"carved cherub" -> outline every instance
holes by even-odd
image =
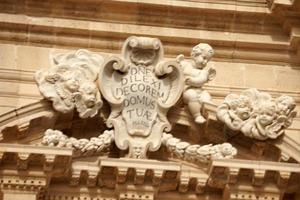
[[[222,121],[231,129],[237,131],[241,131],[245,136],[257,139],[259,140],[274,139],[281,135],[287,127],[291,125],[293,119],[296,115],[296,111],[294,111],[296,105],[293,98],[285,95],[281,96],[274,100],[269,93],[264,92],[260,92],[256,89],[252,88],[253,89],[248,89],[242,92],[241,95],[231,94],[227,96],[222,104],[218,107],[217,114],[218,119]]]
[[[85,118],[89,116],[93,117],[94,116],[96,115],[99,109],[100,108],[101,108],[103,103],[100,96],[98,89],[94,83],[90,81],[87,81],[82,84],[78,90],[78,92],[74,95],[76,107],[79,113],[80,117]]]
[[[255,110],[253,115],[252,116],[245,124],[241,129],[244,134],[249,137],[257,139],[266,139],[270,137],[275,138],[273,135],[276,134],[269,130],[269,126],[278,122],[274,119],[276,119],[276,106],[274,102],[270,100],[271,101],[261,102],[261,103]]]
[[[102,102],[99,90],[98,90],[95,82],[98,77],[99,68],[103,61],[102,57],[85,50],[79,50],[74,53],[57,55],[53,57],[53,62],[54,66],[48,69],[42,69],[35,74],[35,77],[38,83],[40,91],[45,97],[53,102],[53,107],[58,111],[65,113],[72,111],[75,107],[82,118],[92,117],[97,114],[98,109],[102,106]]]
[[[233,130],[239,130],[250,116],[252,112],[253,108],[252,109],[251,101],[249,97],[245,95],[241,95],[231,94],[225,98],[224,103],[220,105],[218,109],[217,116],[221,121],[225,122],[228,127]]]
[[[274,105],[276,110],[274,112],[274,118],[273,123],[267,126],[266,129],[266,134],[269,138],[273,139],[276,138],[283,133],[285,129],[291,125],[292,123],[293,118],[296,117],[297,112],[293,110],[296,108],[296,104],[293,98],[288,96],[283,95],[276,99]]]
[[[206,91],[202,89],[203,85],[211,80],[215,77],[216,73],[215,69],[211,68],[204,68],[209,60],[210,60],[214,53],[212,47],[207,44],[201,43],[193,47],[191,54],[192,61],[190,62],[184,59],[184,55],[179,55],[177,58],[177,62],[179,62],[182,67],[185,78],[185,87],[183,95],[184,102],[188,105],[189,110],[193,116],[196,123],[202,124],[207,120],[202,116],[201,112],[204,102],[211,102],[211,98],[210,94]]]
[[[279,115],[283,115],[288,116],[293,112],[294,113],[293,115],[297,114],[293,111],[296,106],[295,100],[291,97],[289,96],[283,95],[279,97],[276,100],[277,112]]]

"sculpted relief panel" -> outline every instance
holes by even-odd
[[[53,58],[54,67],[48,69],[44,69],[37,72],[36,77],[40,90],[44,97],[52,101],[55,110],[65,113],[77,110],[81,118],[93,117],[97,114],[102,105],[101,95],[109,104],[112,110],[106,122],[109,129],[97,137],[79,139],[68,137],[58,130],[46,130],[42,145],[74,148],[75,156],[88,156],[104,152],[114,142],[119,149],[129,151],[128,158],[147,158],[147,151],[157,151],[163,144],[171,154],[178,158],[195,163],[207,163],[212,159],[232,158],[237,154],[237,150],[229,143],[214,145],[210,144],[201,146],[197,144],[192,144],[182,141],[170,134],[171,126],[166,115],[169,109],[182,97],[195,122],[199,124],[205,123],[206,120],[202,114],[205,103],[213,104],[209,93],[202,88],[204,84],[213,79],[216,74],[216,70],[206,65],[214,53],[212,47],[207,44],[200,43],[191,50],[191,60],[185,59],[183,55],[177,56],[176,60],[165,61],[162,43],[157,38],[137,37],[128,37],[124,44],[121,56],[112,56],[105,59],[101,56],[85,50],[79,50],[74,53],[59,55]],[[255,89],[249,89],[239,95],[229,94],[218,108],[216,113],[219,120],[225,123],[232,130],[242,132],[245,136],[261,140],[278,138],[291,123],[295,115],[295,101],[290,97],[284,96],[274,99],[267,93],[259,92]]]
[[[74,53],[57,55],[51,59],[54,64],[53,68],[40,70],[35,74],[35,78],[39,86],[40,91],[44,96],[46,98],[52,101],[54,109],[60,112],[65,113],[72,111],[75,107],[81,118],[92,117],[96,115],[103,102],[102,102],[100,94],[95,82],[98,77],[98,73],[100,65],[99,64],[103,62],[102,56],[90,52],[86,50],[79,50]]]
[[[272,98],[269,94],[264,92],[260,92],[255,89],[249,89],[244,91],[240,95],[232,94],[228,95],[225,99],[223,103],[218,107],[217,116],[219,120],[223,122],[231,129],[237,131],[241,131],[245,136],[259,140],[274,139],[283,134],[284,130],[291,125],[293,119],[296,115],[296,111],[294,109],[296,105],[294,99],[288,96],[281,96],[275,99]]]

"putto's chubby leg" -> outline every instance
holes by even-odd
[[[196,123],[202,124],[203,123],[206,121],[204,117],[201,114],[202,105],[202,101],[199,101],[199,91],[198,91],[195,89],[189,89],[184,92],[183,97],[185,103],[189,105],[188,106],[190,112],[194,118]]]

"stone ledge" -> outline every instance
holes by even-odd
[[[167,166],[165,162],[152,160],[132,159],[121,158],[117,159],[109,158],[111,159],[101,159],[100,162],[100,166],[104,167],[105,166],[129,168],[135,167],[136,168],[150,169],[157,170],[165,170],[176,171],[180,171],[180,164],[179,164],[172,162],[168,162]]]
[[[255,60],[259,60],[277,62],[299,63],[299,59],[294,52],[287,52],[291,47],[290,37],[282,33],[274,35],[270,34],[241,33],[233,32],[194,30],[187,28],[176,28],[127,24],[123,24],[104,22],[89,22],[81,20],[77,20],[43,17],[45,18],[28,17],[21,15],[3,14],[2,12],[0,19],[6,19],[0,22],[2,29],[0,33],[0,39],[8,41],[16,41],[45,46],[61,46],[102,49],[104,51],[116,51],[121,45],[120,41],[130,35],[145,35],[153,37],[159,37],[165,45],[166,54],[171,55],[178,54],[178,45],[180,45],[183,53],[188,54],[189,48],[187,47],[200,41],[208,42],[216,48],[216,58]]]
[[[115,0],[113,1],[119,2],[147,4],[152,5],[169,6],[176,7],[205,9],[216,10],[228,11],[239,12],[243,12],[264,13],[269,13],[269,11],[266,7],[262,6],[252,6],[254,7],[248,6],[243,6],[242,4],[238,5],[236,1],[229,3],[225,4],[224,1],[216,1],[218,0],[209,3],[205,2],[197,1],[199,2],[192,1],[188,1],[178,0],[174,1],[170,0],[161,1],[157,0],[149,0],[145,2],[146,1],[138,0]]]
[[[72,156],[73,154],[73,150],[69,148],[62,148],[43,146],[30,145],[14,144],[0,143],[0,152],[2,153],[9,152],[13,153],[30,154],[37,154],[61,156]]]
[[[300,166],[299,164],[287,163],[280,162],[262,161],[249,160],[233,159],[229,160],[231,161],[225,160],[213,160],[211,164],[211,170],[213,166],[214,167],[218,167],[237,168],[252,169],[256,170],[260,170],[281,171],[300,173]]]

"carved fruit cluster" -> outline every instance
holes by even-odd
[[[190,162],[197,163],[206,163],[213,159],[217,159],[232,158],[237,154],[237,150],[230,143],[226,143],[214,145],[210,144],[201,146],[199,145],[193,145],[187,142],[185,142],[179,139],[174,137],[170,134],[164,133],[163,136],[162,140],[162,144],[166,146],[169,152],[172,154],[176,157]]]
[[[61,131],[57,130],[47,129],[42,140],[42,144],[46,146],[51,146],[62,147],[73,148],[74,150],[74,155],[75,157],[84,156],[88,156],[98,154],[107,151],[111,144],[114,140],[114,134],[113,130],[105,130],[102,134],[97,137],[93,137],[88,140],[89,139],[77,139],[73,137],[69,137],[63,134]]]

